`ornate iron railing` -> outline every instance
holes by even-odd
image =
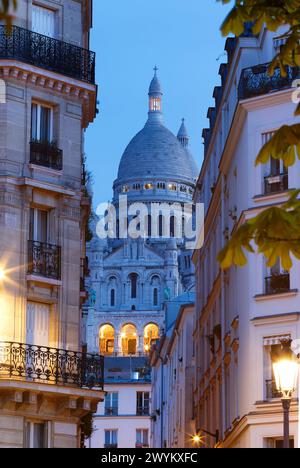
[[[37,275],[52,279],[59,280],[61,279],[61,248],[57,246],[49,244],[33,241],[28,241],[28,273],[30,274]]]
[[[291,291],[290,290],[290,275],[288,274],[275,274],[273,275],[265,278],[265,293],[268,295],[283,293]]]
[[[104,358],[99,355],[95,355],[58,349],[26,344],[9,342],[0,342],[0,379],[10,379],[34,381],[41,383],[92,388],[99,388],[103,389],[104,375]]]
[[[116,449],[118,448],[118,444],[104,444],[104,448],[107,449]]]
[[[288,173],[284,173],[276,175],[272,175],[265,177],[265,194],[269,194],[276,193],[288,190],[289,186],[289,182]]]
[[[274,399],[281,398],[282,396],[280,392],[279,393],[276,386],[276,382],[273,380],[267,380],[266,383],[266,397],[269,401],[269,399]]]
[[[105,415],[108,416],[117,416],[118,414],[118,407],[106,407],[105,410]]]
[[[77,79],[91,83],[95,83],[95,53],[77,46],[13,25],[10,31],[3,24],[0,28],[0,59],[14,59]]]
[[[63,167],[63,154],[62,150],[58,149],[56,143],[52,143],[39,141],[30,141],[30,163],[41,166],[56,170],[61,171]]]
[[[239,87],[238,94],[239,99],[246,99],[276,91],[286,88],[290,88],[294,80],[300,78],[300,67],[286,67],[287,76],[281,76],[280,69],[276,69],[272,77],[268,72],[270,63],[267,63],[247,68],[242,71]]]

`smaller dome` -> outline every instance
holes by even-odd
[[[150,84],[149,91],[149,96],[155,94],[163,94],[161,85],[157,75],[158,68],[156,67],[154,68],[155,74]]]
[[[177,137],[180,141],[180,139],[189,138],[189,136],[185,123],[185,119],[182,119],[182,123],[178,133]]]

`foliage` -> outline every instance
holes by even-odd
[[[247,263],[246,252],[255,252],[264,254],[271,268],[280,257],[284,270],[290,270],[292,266],[291,254],[300,260],[300,202],[297,198],[300,191],[293,191],[288,202],[279,207],[274,207],[267,209],[254,218],[248,221],[237,229],[228,243],[218,256],[221,268],[228,269],[233,265],[238,266],[243,266]],[[300,0],[235,0],[235,5],[227,16],[221,27],[222,34],[226,36],[232,33],[237,36],[243,34],[246,22],[252,24],[253,34],[259,34],[264,24],[271,31],[277,31],[279,27],[283,26],[287,27],[287,33],[283,36],[286,40],[280,51],[274,58],[268,70],[271,75],[279,68],[282,76],[286,76],[286,67],[300,66]],[[261,149],[256,160],[256,164],[267,164],[271,158],[283,161],[286,168],[292,166],[300,156],[300,123],[291,126],[285,125],[278,129],[270,140]],[[294,115],[300,115],[300,104],[298,104]],[[225,4],[230,3],[231,0],[218,0]]]
[[[81,448],[84,448],[85,442],[86,440],[90,439],[94,431],[93,420],[93,413],[89,413],[81,419],[81,425],[80,423],[81,431]]]
[[[0,21],[4,21],[9,27],[11,24],[13,19],[13,15],[11,13],[12,11],[17,9],[17,0],[1,0],[0,5]]]

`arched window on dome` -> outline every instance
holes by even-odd
[[[159,305],[159,297],[160,293],[161,283],[160,279],[158,275],[154,275],[151,280],[152,301],[152,305],[156,307]]]
[[[170,218],[170,237],[174,238],[175,236],[176,223],[176,219],[174,215],[173,214]]]
[[[164,233],[164,218],[162,214],[160,214],[159,217],[158,222],[159,237],[163,237]]]
[[[131,299],[136,299],[137,297],[137,291],[138,275],[135,273],[129,274],[130,286]]]

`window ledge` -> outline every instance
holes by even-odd
[[[30,169],[50,176],[60,177],[63,175],[63,171],[61,168],[61,170],[49,168],[44,166],[32,163],[29,163],[29,167]]]
[[[299,291],[298,289],[294,289],[283,293],[267,294],[262,294],[254,296],[255,301],[259,302],[266,301],[270,300],[277,299],[292,297],[297,295]]]
[[[253,197],[253,200],[258,203],[260,202],[264,202],[270,200],[279,199],[287,197],[292,190],[295,190],[293,189],[289,189],[285,191],[271,193],[267,194],[263,194],[257,195]]]
[[[29,282],[42,283],[54,286],[60,286],[62,285],[62,281],[60,280],[56,280],[49,278],[44,277],[35,275],[27,275],[25,279]]]

